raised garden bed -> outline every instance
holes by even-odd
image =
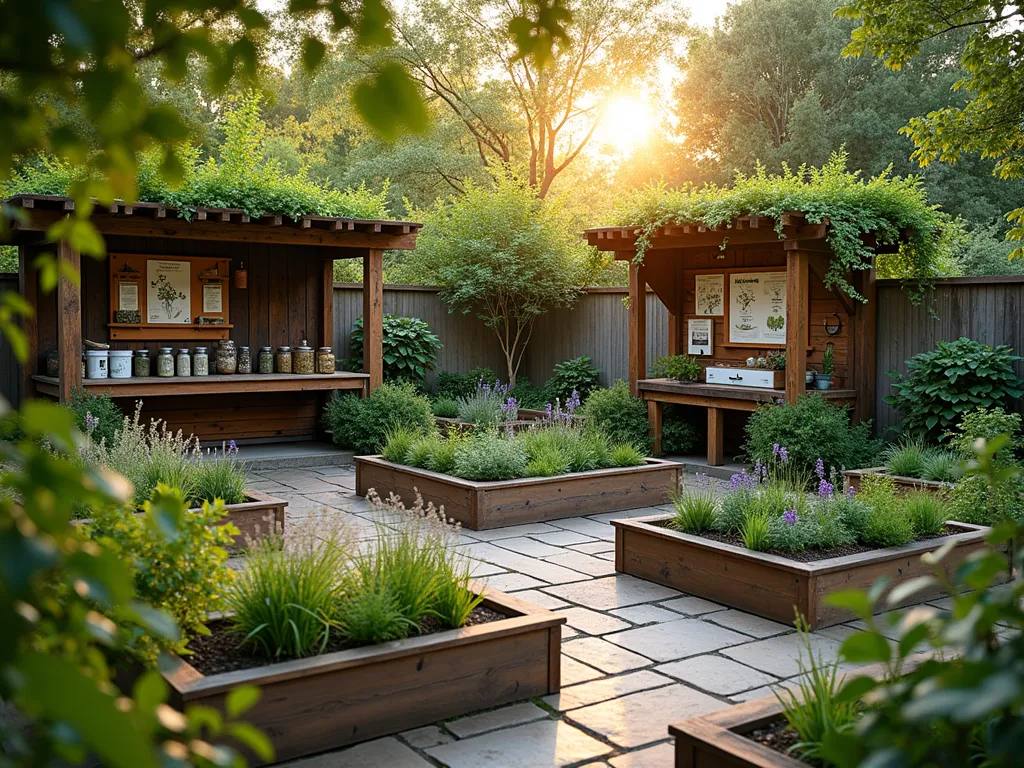
[[[882,475],[891,477],[898,493],[904,493],[921,490],[935,493],[953,487],[951,483],[890,474],[885,466],[843,471],[844,485],[846,489],[852,488],[859,492],[863,477],[867,475]]]
[[[384,499],[392,492],[410,503],[418,490],[425,501],[444,507],[445,516],[472,530],[481,530],[568,517],[590,515],[662,504],[668,500],[670,491],[679,487],[681,464],[648,457],[642,466],[604,469],[546,477],[487,482],[477,482],[386,461],[379,456],[356,457],[356,493],[364,497],[371,487]]]
[[[789,625],[794,621],[794,609],[804,616],[812,630],[829,626],[854,618],[850,612],[826,604],[823,598],[833,590],[854,588],[867,589],[881,576],[889,577],[889,588],[932,571],[920,561],[921,556],[953,539],[955,547],[941,563],[949,576],[973,553],[985,549],[988,528],[952,521],[946,525],[955,534],[914,542],[903,547],[879,549],[809,562],[799,561],[673,530],[663,525],[671,516],[661,515],[615,521],[616,570]],[[924,602],[944,594],[939,588],[916,593],[908,603]],[[1010,542],[999,546],[1009,561],[1012,555]]]
[[[234,546],[238,548],[245,547],[246,539],[257,540],[274,533],[283,533],[285,524],[285,513],[288,502],[258,491],[248,489],[244,491],[249,500],[238,504],[226,505],[227,513],[223,521],[232,523],[239,529],[239,534],[234,537]]]
[[[433,634],[207,676],[179,657],[162,674],[172,688],[172,703],[179,707],[195,704],[224,709],[226,695],[237,685],[254,684],[262,690],[259,702],[245,714],[245,719],[266,734],[274,744],[276,760],[285,760],[337,748],[503,704],[560,691],[560,647],[563,616],[502,593],[487,589],[482,606],[503,614],[506,618]],[[470,589],[478,594],[486,590],[482,584],[471,581]]]
[[[460,432],[471,432],[475,426],[472,422],[459,418],[434,416],[435,422],[442,433],[446,435],[452,430],[456,430]],[[516,420],[510,423],[516,431],[529,428],[537,421],[547,417],[547,411],[531,409],[518,409]]]

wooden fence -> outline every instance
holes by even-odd
[[[12,406],[17,407],[21,400],[22,370],[6,337],[0,334],[0,396],[6,399]],[[5,273],[0,273],[0,295],[8,291],[19,291],[19,279],[17,274]]]

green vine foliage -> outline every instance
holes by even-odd
[[[266,125],[261,116],[261,98],[251,93],[239,100],[225,115],[221,123],[224,139],[216,158],[201,159],[198,149],[188,145],[178,145],[175,154],[183,170],[180,184],[172,187],[161,174],[162,155],[155,151],[143,152],[138,159],[138,201],[163,203],[180,209],[179,215],[188,219],[197,207],[238,208],[254,218],[270,212],[297,218],[303,215],[333,216],[379,220],[390,218],[386,203],[388,188],[386,181],[380,193],[365,188],[340,190],[319,185],[303,174],[288,175],[277,162],[266,157],[265,148]],[[0,198],[18,194],[72,195],[77,185],[99,175],[97,171],[50,156],[41,155],[14,174],[10,180],[0,186]]]
[[[828,242],[834,254],[824,280],[828,288],[836,288],[857,299],[863,299],[848,281],[848,272],[867,269],[874,263],[875,251],[864,242],[864,235],[873,234],[880,245],[900,244],[896,254],[879,257],[879,274],[901,276],[915,285],[911,296],[919,300],[936,274],[943,214],[928,202],[919,177],[894,177],[888,171],[866,180],[846,169],[847,153],[836,153],[820,168],[801,166],[796,172],[784,167],[782,174],[770,174],[760,167],[753,176],[738,174],[732,186],[722,187],[712,184],[671,189],[659,184],[634,192],[621,203],[615,217],[617,226],[637,226],[641,231],[637,243],[637,262],[641,262],[655,232],[664,225],[694,223],[710,227],[729,226],[735,217],[750,215],[772,216],[776,219],[776,230],[782,238],[782,213],[801,212],[811,224],[829,221]],[[728,235],[724,236],[722,246],[728,245]]]
[[[389,380],[409,382],[422,385],[427,373],[435,369],[436,356],[442,345],[439,339],[426,322],[418,318],[390,315],[384,315],[383,322],[382,355],[384,377]],[[364,333],[362,316],[356,320],[350,338],[351,370],[362,370]]]

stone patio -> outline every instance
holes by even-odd
[[[673,765],[672,745],[667,732],[668,723],[769,694],[771,685],[792,684],[798,674],[799,639],[793,628],[626,575],[615,575],[611,519],[656,514],[668,508],[648,508],[477,532],[463,531],[459,548],[474,561],[474,576],[491,586],[565,614],[569,622],[563,629],[561,693],[467,716],[286,764],[293,768],[423,768],[427,766],[525,768],[556,766],[613,766],[617,768],[668,768]],[[373,536],[369,504],[355,495],[353,467],[264,471],[251,475],[252,487],[288,500],[288,522],[297,522],[327,507],[331,515]],[[813,650],[827,661],[835,659],[843,638],[856,629],[853,622],[814,634]]]

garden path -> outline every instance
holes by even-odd
[[[428,766],[456,768],[547,768],[551,766],[610,766],[617,768],[670,768],[674,755],[667,731],[668,723],[769,694],[769,685],[792,685],[799,675],[799,639],[793,628],[614,571],[613,519],[656,514],[668,508],[648,508],[483,531],[462,531],[460,547],[474,562],[474,576],[490,586],[563,613],[569,621],[563,629],[562,693],[437,723],[351,747],[288,763],[289,768],[424,768]],[[354,494],[354,469],[350,466],[265,471],[252,474],[249,487],[289,500],[288,523],[319,515],[325,506],[332,521],[351,525],[359,537],[373,537],[370,504]],[[821,630],[812,636],[813,650],[827,661],[835,660],[842,640],[856,629],[853,622]]]

